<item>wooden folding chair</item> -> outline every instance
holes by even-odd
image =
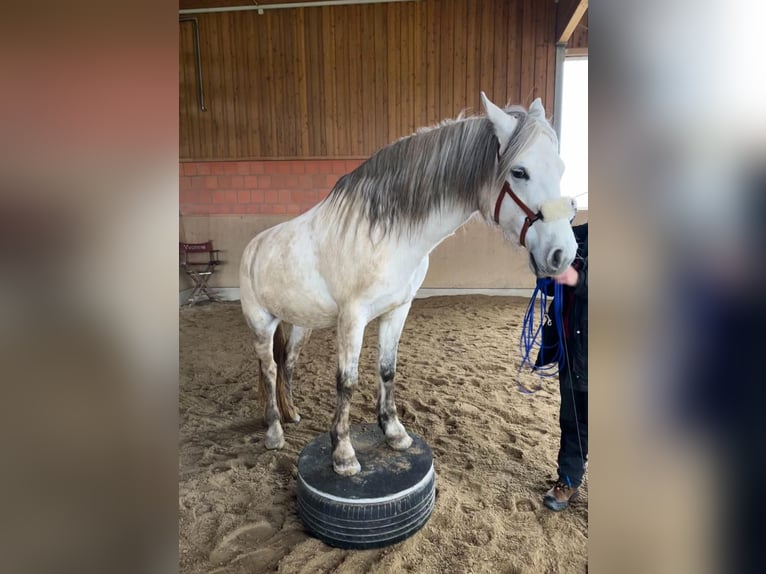
[[[221,302],[220,298],[212,293],[208,283],[218,265],[224,263],[218,259],[219,250],[213,249],[212,240],[202,243],[179,243],[179,260],[181,268],[193,282],[193,290],[186,302],[187,305],[193,305],[205,298],[212,301]]]

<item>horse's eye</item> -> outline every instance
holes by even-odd
[[[529,180],[529,176],[525,168],[514,168],[511,170],[511,174],[515,179],[524,180]]]

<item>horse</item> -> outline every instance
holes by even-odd
[[[325,199],[305,213],[257,234],[247,245],[240,264],[241,305],[246,322],[255,334],[255,351],[260,363],[261,392],[265,398],[266,449],[281,449],[285,443],[281,420],[296,422],[301,420],[292,398],[292,377],[299,355],[313,329],[336,327],[338,344],[337,401],[331,432],[333,471],[342,476],[352,476],[361,470],[349,437],[349,407],[358,379],[358,361],[366,324],[379,317],[377,419],[390,449],[406,450],[413,441],[398,418],[394,397],[394,380],[399,339],[413,299],[427,274],[430,252],[478,212],[490,226],[499,228],[506,239],[528,249],[530,270],[539,277],[558,275],[574,260],[577,245],[570,224],[576,209],[573,199],[560,196],[560,181],[564,166],[558,154],[558,141],[538,97],[528,109],[513,105],[502,110],[480,92],[485,115],[461,116],[415,132],[382,148],[354,170],[340,178]],[[282,322],[293,325],[287,337]]]

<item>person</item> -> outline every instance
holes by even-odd
[[[572,227],[578,246],[576,258],[572,265],[559,276],[554,277],[555,282],[564,285],[562,317],[565,353],[559,367],[559,384],[561,399],[559,419],[561,435],[558,457],[558,478],[553,486],[544,495],[542,504],[554,511],[564,510],[577,495],[585,474],[588,449],[587,435],[588,417],[587,370],[588,354],[588,223]],[[555,322],[543,328],[543,344],[535,364],[536,368],[551,363],[551,350],[558,348],[558,333]],[[547,314],[554,320],[553,303]]]

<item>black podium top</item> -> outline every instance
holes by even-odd
[[[323,496],[358,502],[382,499],[399,496],[405,491],[425,481],[432,471],[432,450],[419,436],[411,434],[413,444],[406,451],[395,451],[388,446],[383,433],[376,424],[351,425],[350,438],[362,470],[355,475],[347,477],[336,474],[332,467],[332,450],[329,432],[322,434],[306,446],[300,454],[298,462],[299,480]]]

